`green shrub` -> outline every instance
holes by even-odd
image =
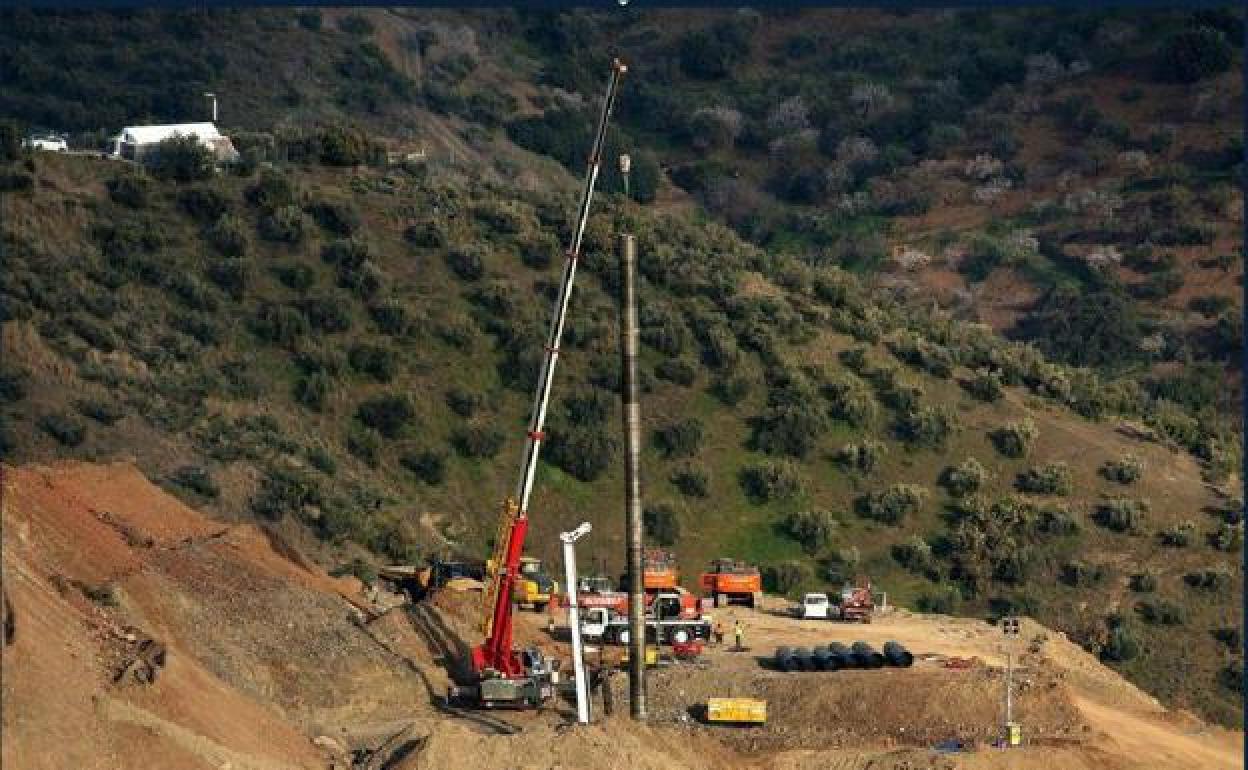
[[[444,483],[446,472],[446,458],[444,454],[433,450],[422,450],[404,453],[399,462],[420,480],[429,485],[436,486]]]
[[[603,474],[610,465],[618,448],[617,441],[601,425],[564,427],[555,425],[548,431],[549,439],[545,457],[554,465],[581,481],[587,482],[594,481]]]
[[[208,268],[207,273],[208,278],[237,302],[242,300],[248,283],[250,279],[250,266],[246,259],[240,258],[224,258],[213,262]]]
[[[939,570],[932,547],[928,542],[917,536],[913,536],[906,541],[893,545],[890,550],[893,559],[904,568],[916,574],[922,575],[932,580],[938,580],[940,575]]]
[[[323,295],[305,298],[299,301],[298,306],[306,317],[307,322],[316,330],[328,333],[338,333],[347,331],[351,326],[351,317],[344,304],[332,295]]]
[[[1242,633],[1239,627],[1232,626],[1214,629],[1210,632],[1214,639],[1226,646],[1229,650],[1237,652],[1241,651],[1242,647]]]
[[[312,287],[316,281],[316,272],[303,263],[290,263],[273,267],[274,273],[280,282],[286,287],[301,293]]]
[[[297,380],[294,389],[293,395],[298,403],[316,412],[323,412],[332,390],[333,380],[326,372],[314,372]]]
[[[1095,521],[1102,526],[1116,532],[1137,534],[1143,529],[1144,519],[1149,507],[1147,502],[1124,498],[1110,498],[1099,504],[1094,515]]]
[[[1134,574],[1130,578],[1129,585],[1132,591],[1139,593],[1152,593],[1157,589],[1158,583],[1158,578],[1156,574],[1152,572],[1143,572]]]
[[[746,495],[755,503],[791,500],[805,493],[806,482],[799,469],[793,463],[786,461],[765,461],[744,467],[740,474],[740,482]]]
[[[1114,662],[1128,662],[1138,657],[1141,650],[1141,645],[1135,633],[1126,624],[1119,624],[1111,629],[1107,640],[1100,653],[1103,659]]]
[[[262,238],[268,241],[293,245],[299,244],[303,240],[305,233],[305,217],[302,211],[296,205],[287,205],[275,209],[270,213],[262,217],[259,223],[259,233]]]
[[[192,492],[204,498],[215,499],[220,496],[220,488],[207,470],[200,466],[192,465],[186,465],[180,467],[173,472],[170,477],[171,482]]]
[[[363,428],[357,425],[352,425],[349,429],[346,444],[348,451],[367,465],[372,468],[378,467],[380,461],[381,439],[377,431],[369,428]]]
[[[1225,72],[1232,65],[1232,47],[1222,32],[1207,26],[1201,26],[1172,33],[1160,48],[1157,64],[1158,72],[1162,79],[1186,83],[1192,83]]]
[[[669,504],[659,503],[651,506],[646,506],[643,512],[643,525],[645,529],[646,536],[662,546],[672,546],[679,540],[681,531],[679,516],[675,508]]]
[[[1169,600],[1158,599],[1140,602],[1135,609],[1145,621],[1151,624],[1173,626],[1182,625],[1186,622],[1187,616],[1186,608]]]
[[[449,241],[445,230],[439,222],[433,220],[411,225],[404,230],[404,239],[410,244],[418,248],[435,249],[441,249],[446,247]]]
[[[1059,504],[1050,504],[1039,509],[1039,531],[1045,534],[1058,537],[1069,536],[1077,534],[1080,528],[1075,517],[1068,508]]]
[[[250,328],[260,339],[288,348],[293,348],[297,341],[308,334],[310,329],[308,321],[303,314],[292,308],[265,302],[258,307],[256,317],[251,321]]]
[[[484,406],[485,400],[480,393],[460,387],[455,387],[448,390],[445,395],[445,400],[448,407],[457,415],[464,418],[470,418]]]
[[[363,343],[357,343],[351,347],[348,356],[348,362],[353,370],[367,375],[376,381],[385,383],[393,380],[399,369],[399,361],[397,352],[386,346]]]
[[[833,418],[841,420],[855,427],[864,427],[874,422],[878,413],[876,401],[868,387],[854,376],[845,376],[821,385],[821,392],[830,404],[830,413]]]
[[[317,506],[324,502],[323,491],[314,478],[294,469],[275,468],[261,482],[260,488],[250,502],[252,511],[265,518],[279,521],[285,514],[300,514],[305,506]]]
[[[1063,564],[1059,576],[1062,582],[1072,587],[1086,587],[1102,583],[1108,575],[1108,570],[1105,565],[1099,564],[1091,565],[1076,561]]]
[[[483,256],[483,250],[475,246],[456,246],[446,253],[445,259],[448,267],[456,277],[463,281],[470,282],[481,280],[485,273],[485,268]]]
[[[333,457],[327,449],[321,446],[308,447],[306,453],[309,463],[315,468],[328,475],[333,475],[337,469],[337,464]]]
[[[865,439],[858,443],[847,443],[837,450],[833,457],[834,461],[839,465],[848,470],[855,471],[865,476],[873,472],[886,452],[886,446],[880,442],[869,439]]]
[[[899,418],[895,424],[894,429],[898,438],[913,446],[935,448],[942,448],[952,433],[955,425],[953,417],[947,410],[939,407],[922,407],[917,410],[909,412]]]
[[[1105,463],[1100,470],[1101,475],[1107,479],[1125,485],[1134,483],[1142,477],[1144,467],[1142,461],[1131,455],[1127,455],[1118,460],[1110,460]]]
[[[505,438],[502,433],[495,429],[489,427],[473,425],[469,425],[455,429],[451,436],[451,442],[456,451],[463,457],[472,458],[491,458],[497,455],[504,443]]]
[[[684,495],[690,497],[705,498],[709,496],[710,472],[703,464],[686,463],[674,470],[670,479],[674,486]]]
[[[811,577],[810,568],[805,564],[795,561],[787,561],[781,563],[764,567],[762,574],[763,583],[766,590],[770,593],[782,595],[788,595],[809,581]]]
[[[1015,486],[1019,491],[1030,494],[1065,496],[1072,494],[1073,490],[1073,477],[1069,468],[1064,462],[1055,462],[1031,468],[1017,476]]]
[[[369,314],[381,333],[393,336],[404,336],[411,330],[412,326],[408,316],[407,307],[401,300],[391,298],[379,301],[368,307]]]
[[[991,432],[989,436],[997,451],[1005,457],[1018,458],[1025,456],[1038,436],[1038,431],[1032,418],[1026,418],[1021,421],[1012,421],[998,429]]]
[[[53,438],[63,446],[74,447],[82,444],[85,439],[87,431],[86,425],[79,420],[70,415],[58,412],[46,414],[40,417],[37,423],[38,427]]]
[[[373,396],[359,404],[356,411],[356,418],[365,425],[376,430],[387,438],[392,439],[400,435],[416,414],[407,396],[395,393]]]
[[[926,593],[919,596],[915,605],[920,612],[932,614],[952,615],[957,613],[961,602],[961,595],[955,590],[950,587],[938,593]]]
[[[976,493],[988,478],[988,472],[979,461],[972,457],[966,459],[959,465],[946,467],[940,476],[939,483],[947,489],[949,493],[955,497],[963,497]]]
[[[692,457],[700,450],[704,435],[704,425],[698,418],[687,418],[680,421],[669,424],[655,431],[653,435],[653,444],[668,458]]]
[[[158,179],[185,182],[197,181],[210,178],[214,172],[215,164],[211,151],[203,145],[193,136],[168,138],[160,142],[150,162],[152,172]]]
[[[23,400],[27,397],[27,389],[26,382],[29,378],[29,372],[23,369],[15,368],[6,363],[0,366],[0,401],[11,404]]]
[[[205,186],[198,186],[181,189],[177,196],[178,204],[187,214],[200,223],[207,224],[218,221],[229,209],[229,202],[223,194],[214,188]]]
[[[115,402],[95,399],[84,399],[75,402],[75,407],[80,414],[103,424],[112,425],[124,417],[126,413],[124,407]]]
[[[1000,400],[1005,393],[999,377],[991,372],[980,370],[971,379],[959,381],[963,388],[971,395],[978,400],[990,403]]]
[[[324,200],[309,205],[306,210],[316,223],[330,233],[345,238],[353,235],[361,228],[361,218],[359,212],[352,204],[345,202]]]
[[[27,192],[33,190],[34,186],[34,176],[25,172],[4,170],[6,171],[0,171],[0,192]]]
[[[1209,543],[1211,547],[1217,550],[1229,553],[1235,553],[1241,550],[1243,543],[1243,523],[1234,524],[1227,522],[1222,522],[1217,530],[1209,535]]]
[[[814,449],[827,426],[821,405],[813,399],[803,397],[796,391],[782,389],[771,392],[768,405],[763,414],[751,420],[752,433],[749,447],[771,454],[779,454],[802,458]]]
[[[823,552],[829,547],[839,528],[839,523],[830,511],[823,510],[809,510],[790,513],[780,521],[780,528],[784,533],[801,544],[803,548],[808,554],[815,556]]]
[[[748,396],[750,389],[750,381],[745,376],[733,374],[718,377],[712,382],[709,391],[726,406],[735,406]]]
[[[1184,548],[1189,546],[1195,538],[1197,528],[1195,522],[1188,520],[1167,527],[1158,533],[1159,539],[1163,545],[1178,548]]]
[[[328,572],[331,577],[339,578],[350,575],[355,577],[366,586],[370,586],[377,582],[378,573],[375,567],[357,557],[348,563],[341,564]]]
[[[1218,567],[1190,572],[1184,575],[1184,582],[1191,588],[1217,594],[1226,594],[1233,585],[1233,576],[1230,570],[1223,567]]]
[[[247,202],[267,213],[289,206],[295,203],[298,196],[293,185],[286,176],[272,171],[264,171],[256,182],[245,190],[244,196]]]
[[[897,483],[882,491],[870,493],[859,497],[854,505],[861,516],[893,526],[899,526],[907,516],[919,513],[927,496],[927,490],[917,485]]]
[[[115,202],[136,209],[144,208],[147,204],[150,194],[151,186],[149,178],[140,173],[124,173],[113,177],[106,184],[110,198]]]
[[[655,376],[659,379],[666,380],[685,387],[691,386],[696,378],[696,369],[690,362],[682,358],[668,358],[660,362],[655,368]]]

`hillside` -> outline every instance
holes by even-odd
[[[368,12],[372,32],[349,22],[402,77],[394,36],[432,29],[425,53],[442,64],[409,99],[396,92],[379,114],[331,98],[351,75],[340,69],[300,81],[315,112],[275,107],[273,79],[251,80],[260,29],[277,51],[332,52],[359,48],[338,12],[326,11],[319,26],[275,11],[185,22],[196,40],[229,37],[221,69],[245,107],[235,137],[250,159],[233,174],[201,175],[195,163],[143,172],[92,157],[19,156],[4,171],[3,236],[4,454],[16,462],[126,458],[186,500],[229,521],[269,521],[328,566],[413,558],[447,549],[484,554],[501,496],[510,491],[560,253],[578,181],[556,162],[519,148],[541,134],[516,128],[546,98],[548,128],[567,143],[540,147],[561,160],[581,151],[584,113],[556,85],[512,16]],[[1031,278],[1062,262],[1035,256],[983,274],[983,313],[949,305],[925,288],[921,299],[846,256],[814,259],[796,234],[746,240],[734,219],[656,175],[653,202],[626,200],[609,174],[592,220],[556,386],[549,444],[534,500],[533,552],[553,559],[556,532],[589,519],[596,528],[581,557],[616,571],[621,542],[613,235],[627,227],[641,245],[646,495],[650,536],[677,549],[689,583],[705,560],[728,553],[763,564],[773,590],[790,593],[866,570],[901,606],[977,615],[1022,612],[1065,632],[1160,698],[1228,724],[1239,721],[1241,543],[1237,394],[1213,404],[1234,350],[1181,346],[1150,361],[1071,360],[1088,328],[1074,324],[1037,346],[1001,338],[1015,316],[994,316],[992,292],[1007,293],[1025,312]],[[954,231],[950,244],[1009,239],[1017,224],[989,206],[959,206],[955,197],[922,213],[887,215],[893,233]],[[636,101],[655,88],[657,57],[639,54],[619,109],[619,142],[683,168],[690,154],[637,122],[655,111]],[[1239,292],[1216,271],[1203,278],[1233,301],[1218,321],[1189,318],[1179,305],[1129,297],[1113,306],[1133,314],[1148,306],[1203,340],[1240,317]],[[480,50],[450,103],[431,99],[468,27],[516,44]],[[1214,239],[1182,253],[1199,263],[1229,244],[1235,222],[1209,213]],[[915,273],[917,284],[958,289],[965,275],[936,260]],[[1065,141],[1057,127],[1029,120],[1021,157]],[[1144,321],[1112,326],[1101,350],[1111,353],[1153,331]],[[1080,272],[1073,296],[1096,306],[1121,293]],[[425,163],[383,164],[372,142],[430,151]],[[998,203],[1014,218],[1056,181],[1010,191]],[[605,70],[564,51],[587,82],[575,84],[591,107]],[[30,122],[45,122],[20,92],[8,84],[0,102]],[[146,46],[163,41],[168,18],[138,14]],[[1231,134],[1224,116],[1190,141],[1215,149]],[[835,226],[884,234],[885,220],[869,212]],[[749,183],[765,162],[721,147]],[[500,112],[471,99],[506,84],[511,106]],[[779,28],[845,21],[835,15],[781,19]],[[971,162],[981,147],[954,142],[949,161]],[[66,13],[64,35],[102,17]],[[1207,196],[1226,176],[1192,180],[1194,194]],[[346,116],[375,133],[314,124]],[[690,13],[666,35],[718,19]],[[1159,86],[1149,103],[1164,105],[1178,87]],[[32,34],[20,51],[57,41]],[[68,127],[117,122],[106,113]],[[92,46],[119,34],[102,26]],[[1038,242],[1070,234],[1036,230]],[[1182,366],[1205,357],[1213,369]]]
[[[824,767],[1020,768],[1046,766],[1124,770],[1241,767],[1241,735],[1162,707],[1064,638],[1032,622],[1025,624],[1027,650],[1017,659],[1017,713],[1027,728],[1026,746],[1007,752],[986,748],[998,710],[1001,663],[996,631],[981,621],[893,612],[862,628],[781,618],[775,608],[739,611],[754,645],[809,644],[827,637],[902,640],[919,658],[914,668],[820,674],[784,673],[760,668],[752,657],[711,649],[707,665],[654,670],[651,724],[639,726],[620,716],[598,718],[592,727],[567,730],[568,703],[540,712],[472,714],[439,708],[435,700],[449,682],[447,653],[470,634],[478,596],[452,593],[353,623],[370,604],[353,578],[332,579],[270,526],[228,525],[199,513],[152,485],[130,464],[3,465],[6,634],[3,649],[3,762],[13,768],[234,768],[238,770],[340,770],[347,767],[437,768],[450,766],[607,768]],[[768,697],[773,711],[765,728],[729,730],[689,722],[688,706],[726,690]],[[131,661],[150,638],[164,649],[163,662],[150,682],[133,675]],[[522,639],[566,654],[527,613],[518,624]],[[960,739],[969,750],[953,755],[932,752],[933,742]],[[943,667],[949,656],[973,656],[983,661],[963,670]],[[897,698],[901,685],[918,697]]]

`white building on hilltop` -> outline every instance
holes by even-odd
[[[234,161],[239,157],[228,137],[221,135],[214,124],[210,122],[180,124],[136,126],[125,127],[118,136],[113,138],[112,155],[140,162],[157,149],[160,142],[177,137],[194,137],[201,144],[211,151],[218,162]]]

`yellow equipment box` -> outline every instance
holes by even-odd
[[[657,648],[646,645],[644,655],[644,663],[648,666],[655,666],[658,662],[658,652]],[[622,663],[627,664],[630,660],[628,651],[626,650],[621,659]]]
[[[710,698],[707,702],[707,719],[711,722],[721,722],[752,723],[761,724],[766,722],[767,714],[767,705],[765,700],[741,698]]]

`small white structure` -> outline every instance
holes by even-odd
[[[180,124],[135,126],[125,127],[118,136],[113,138],[113,155],[135,161],[143,161],[145,157],[157,150],[159,143],[165,140],[178,137],[193,137],[213,153],[218,162],[234,161],[238,158],[238,154],[229,139],[219,133],[215,125],[210,122]]]
[[[29,137],[23,141],[23,147],[39,151],[64,152],[68,151],[67,141],[63,138],[51,135],[45,136],[33,136]]]

